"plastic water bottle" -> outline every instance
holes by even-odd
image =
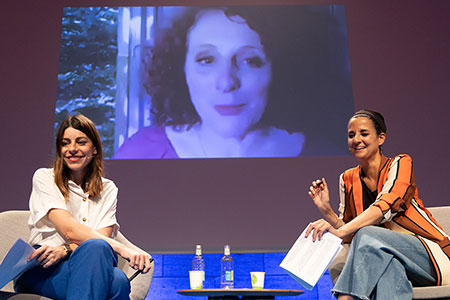
[[[195,255],[192,261],[192,270],[195,271],[205,271],[205,263],[204,259],[202,255],[202,250],[201,245],[196,245]],[[203,277],[203,282],[205,279],[205,274]]]
[[[234,263],[233,259],[230,254],[230,248],[227,244],[224,248],[224,255],[222,259],[221,260],[221,288],[233,288],[234,286]]]

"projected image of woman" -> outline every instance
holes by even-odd
[[[342,149],[333,142],[314,135],[314,120],[311,113],[311,101],[320,107],[321,103],[317,83],[312,84],[312,79],[317,79],[318,64],[305,63],[309,59],[298,59],[298,55],[306,57],[305,50],[316,49],[319,45],[305,45],[309,37],[303,36],[295,43],[287,36],[303,25],[288,22],[293,15],[277,14],[277,9],[261,7],[202,8],[187,8],[170,29],[157,35],[152,61],[149,67],[147,89],[152,98],[152,126],[143,129],[126,141],[116,154],[114,158],[179,158],[228,157],[293,157],[304,154],[340,154]],[[326,108],[322,117],[327,118]],[[319,24],[325,25],[325,21],[320,20]],[[302,50],[298,47],[303,41]],[[297,35],[301,35],[302,31],[297,31]],[[303,75],[306,70],[309,76]],[[298,68],[291,73],[292,68]]]
[[[339,300],[352,299],[412,299],[412,286],[446,285],[450,283],[450,253],[448,236],[436,222],[419,198],[415,179],[412,158],[404,153],[391,158],[386,157],[381,150],[386,138],[386,127],[384,119],[380,113],[369,110],[362,110],[355,113],[348,123],[348,146],[350,151],[359,162],[358,166],[344,172],[340,177],[340,196],[339,217],[331,208],[327,183],[324,178],[314,181],[308,193],[325,218],[312,223],[306,232],[313,235],[313,239],[321,238],[322,234],[326,231],[351,242],[347,260],[332,292]],[[331,275],[336,267],[331,267]]]
[[[100,138],[93,122],[81,114],[66,118],[59,127],[56,137],[56,153],[53,168],[42,168],[37,170],[33,177],[33,187],[30,199],[30,211],[29,226],[31,230],[29,241],[36,249],[29,259],[37,258],[39,265],[27,271],[16,280],[15,287],[17,292],[38,294],[53,299],[90,299],[94,300],[107,299],[129,299],[130,283],[124,272],[117,268],[118,259],[117,254],[128,260],[131,267],[144,273],[148,272],[152,266],[148,254],[125,246],[114,239],[119,228],[116,218],[117,195],[118,189],[111,180],[103,178],[103,153]]]

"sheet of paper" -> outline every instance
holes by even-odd
[[[11,248],[6,255],[3,261],[0,265],[0,289],[4,287],[8,282],[17,278],[26,271],[38,265],[36,258],[31,261],[28,261],[28,258],[34,250],[34,248],[24,241],[22,239],[18,239]]]
[[[342,240],[331,233],[327,232],[323,235],[321,240],[313,242],[312,237],[312,232],[306,239],[305,236],[306,228],[291,248],[286,256],[283,260],[280,265],[285,271],[305,288],[311,290],[326,270],[330,264],[342,248]]]

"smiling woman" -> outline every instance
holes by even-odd
[[[55,173],[55,183],[58,186],[67,202],[68,196],[68,184],[69,180],[73,181],[84,189],[89,191],[90,197],[97,197],[100,193],[102,189],[102,182],[101,177],[103,173],[103,150],[100,137],[96,128],[92,121],[82,115],[68,116],[60,125],[57,132],[55,142],[55,160],[53,164],[53,168]]]
[[[314,240],[321,237],[327,231],[343,239],[347,243],[351,242],[346,262],[341,274],[332,292],[339,300],[360,299],[412,299],[412,286],[445,285],[450,283],[450,259],[449,238],[425,207],[418,194],[411,156],[402,153],[390,159],[382,154],[381,148],[386,139],[386,126],[383,115],[373,110],[360,110],[351,117],[348,123],[348,146],[354,157],[359,161],[359,165],[342,173],[340,177],[340,194],[339,217],[331,207],[328,186],[324,178],[312,182],[308,193],[325,218],[309,224],[306,235],[312,234]],[[339,268],[332,264],[330,270],[334,271]]]
[[[82,131],[69,127],[64,132],[61,147],[61,153],[64,158],[65,165],[69,168],[72,175],[72,180],[79,185],[81,185],[86,171],[86,167],[88,166],[92,159],[94,155],[98,153],[91,140]]]
[[[118,189],[112,181],[102,177],[103,171],[103,153],[99,135],[92,121],[82,115],[67,117],[58,128],[56,140],[56,155],[53,168],[42,168],[36,171],[33,178],[33,188],[30,200],[30,213],[29,226],[31,230],[29,242],[36,249],[28,259],[36,258],[40,265],[27,271],[15,281],[15,290],[22,293],[34,293],[54,299],[129,299],[130,285],[128,278],[117,266],[117,254],[128,260],[132,268],[147,272],[151,266],[149,255],[141,251],[129,248],[115,240],[119,227],[115,214],[116,210]]]
[[[148,77],[145,84],[151,99],[151,126],[141,128],[135,135],[126,140],[116,153],[115,158],[126,159],[167,158],[275,157],[294,157],[302,155],[344,154],[346,149],[333,141],[335,129],[322,120],[344,119],[340,112],[348,111],[352,107],[351,91],[348,75],[342,70],[343,62],[332,65],[327,47],[333,44],[327,37],[336,23],[336,17],[323,7],[237,7],[187,7],[167,28],[156,26],[154,45],[148,65]],[[335,103],[335,112],[325,103],[332,99]]]

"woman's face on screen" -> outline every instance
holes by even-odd
[[[243,137],[248,130],[260,120],[266,106],[269,86],[271,82],[271,64],[267,57],[258,34],[249,27],[242,18],[237,16],[227,17],[222,10],[211,9],[199,12],[196,22],[190,29],[187,36],[187,50],[185,64],[185,72],[186,80],[192,102],[202,121],[202,125],[226,137]]]

